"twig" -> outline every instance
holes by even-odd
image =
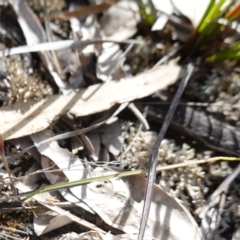
[[[126,107],[128,103],[124,103],[119,106],[119,107],[109,118],[93,125],[82,129],[69,132],[61,134],[55,136],[42,141],[37,144],[40,145],[45,143],[48,143],[54,141],[66,139],[72,137],[83,134],[99,127],[106,123],[108,120],[116,116]],[[35,144],[24,149],[20,152],[14,155],[7,158],[7,162],[9,163],[17,158],[18,158],[31,149],[35,147]],[[1,164],[0,166],[1,168]]]
[[[154,69],[161,65],[167,61],[172,57],[180,50],[183,48],[180,46],[178,46],[170,52],[159,60],[153,67],[153,69]]]
[[[141,113],[134,103],[130,103],[128,106],[128,107],[135,115],[141,123],[143,126],[145,130],[148,130],[149,129],[149,125],[147,121],[145,116]]]
[[[123,41],[114,40],[110,39],[95,39],[91,40],[65,40],[50,42],[41,43],[30,46],[21,46],[8,49],[4,49],[3,51],[0,51],[0,57],[13,55],[16,54],[26,53],[33,52],[40,52],[58,50],[66,49],[70,48],[74,49],[77,48],[81,48],[88,45],[95,44],[101,44],[107,42],[115,43],[120,44],[124,43],[137,44],[147,44],[147,42],[138,40],[134,40],[130,39]]]
[[[204,216],[201,223],[201,229],[206,240],[214,239],[214,235],[220,224],[221,216],[223,212],[226,199],[226,196],[228,192],[229,188],[230,185],[239,174],[240,172],[240,163],[234,170],[220,185],[214,192],[211,196],[208,204],[206,208]],[[219,206],[219,209],[216,209],[216,206]]]
[[[53,42],[53,36],[52,31],[50,27],[49,14],[47,8],[47,4],[46,0],[42,1],[44,2],[44,20],[46,32],[46,34],[48,42]],[[62,71],[61,68],[61,67],[58,56],[57,55],[56,51],[53,51],[52,49],[51,53],[51,57],[54,65],[58,74],[60,75]]]
[[[1,159],[8,174],[10,182],[11,188],[13,193],[16,194],[17,192],[13,182],[12,176],[8,165],[7,161],[5,157],[4,145],[4,141],[1,134],[0,135],[0,153]]]
[[[193,63],[189,63],[188,66],[185,76],[183,76],[177,91],[171,104],[168,111],[156,141],[153,147],[149,160],[148,181],[144,199],[144,205],[143,209],[138,238],[138,240],[143,240],[148,219],[151,202],[154,185],[156,176],[156,169],[158,162],[158,150],[168,128],[173,116],[181,96],[191,76],[194,69]]]
[[[140,121],[140,124],[138,128],[137,132],[132,140],[125,150],[120,156],[119,159],[123,159],[123,158],[132,147],[135,142],[140,134],[142,130],[143,126],[143,122]],[[145,120],[148,111],[148,107],[145,107],[144,111],[142,115],[144,118]]]
[[[28,233],[14,228],[2,226],[0,226],[0,229],[6,230],[12,232],[14,232],[22,234],[28,235]]]

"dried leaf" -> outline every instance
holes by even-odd
[[[49,167],[49,164],[47,163],[48,159],[52,160],[55,165],[60,169],[60,174],[63,170],[63,172],[68,179],[77,178],[81,178],[81,170],[85,168],[84,167],[82,162],[79,158],[74,158],[74,155],[66,149],[61,148],[56,141],[54,141],[48,144],[44,144],[38,145],[38,143],[50,137],[51,137],[51,131],[46,130],[41,132],[31,135],[31,137],[38,150],[45,158],[42,158],[43,169],[44,168]],[[45,172],[46,177],[50,180],[52,184],[54,183],[52,179],[50,179],[54,174],[50,172],[51,173],[47,172],[46,174]],[[55,175],[55,183],[59,180],[65,180],[61,178],[63,176]]]
[[[37,236],[40,236],[44,234],[49,232],[66,225],[72,222],[72,220],[68,217],[64,215],[59,215],[53,212],[50,212],[45,210],[40,216],[39,213],[35,213],[37,214],[37,217],[34,217],[33,225],[34,229],[35,232]]]
[[[66,211],[61,208],[57,206],[52,203],[49,203],[45,201],[46,199],[41,196],[41,194],[33,197],[38,203],[53,211],[54,212],[58,213],[60,215],[65,216],[78,224],[89,229],[97,231],[104,234],[105,232],[101,229],[83,219],[80,218],[72,214],[68,211]],[[31,191],[31,189],[22,183],[17,181],[16,186],[21,192],[26,192]]]
[[[173,13],[175,7],[178,11],[180,11],[184,16],[188,17],[194,27],[197,27],[208,5],[210,1],[211,0],[205,0],[201,1],[195,0],[165,0],[163,3],[157,0],[152,0],[155,7],[158,10],[169,15]]]
[[[136,33],[137,29],[136,25],[137,25],[138,21],[140,21],[140,15],[138,5],[135,1],[129,0],[124,0],[118,2],[112,6],[105,12],[103,16],[100,20],[100,24],[103,36],[112,39],[119,39],[120,41],[125,40],[132,36]]]
[[[114,156],[118,156],[120,154],[122,146],[122,140],[123,142],[122,135],[121,127],[119,121],[115,121],[115,122],[110,124],[106,124],[102,129],[100,136],[101,142],[107,147],[109,152],[113,154]]]
[[[98,160],[100,152],[100,138],[99,133],[95,132],[89,132],[91,133],[87,133],[86,135],[90,141],[93,147],[94,151],[94,156],[96,159],[94,160]]]
[[[68,20],[73,17],[76,17],[80,18],[86,17],[92,14],[96,14],[99,13],[108,8],[111,6],[109,3],[104,3],[104,2],[98,5],[94,5],[82,7],[80,7],[70,11],[66,11],[59,14],[54,15],[50,16],[50,20],[62,19],[63,20]],[[44,20],[42,19],[41,19],[42,21]]]
[[[196,0],[174,0],[172,1],[175,7],[185,16],[189,18],[192,23],[193,27],[197,27],[200,22],[201,18],[202,20],[203,15],[207,8],[209,4],[210,0],[204,0],[200,1]]]
[[[112,179],[102,182],[93,182],[87,185],[74,187],[70,189],[73,194],[84,202],[89,206],[108,224],[128,234],[138,234],[144,197],[144,193],[146,186],[146,179],[139,176],[133,176],[122,179]],[[201,233],[196,223],[187,210],[180,204],[157,186],[155,186],[148,224],[146,234],[146,238],[150,238],[178,240],[193,239],[198,240],[202,239]],[[104,170],[99,168],[94,171],[97,175],[103,174]]]
[[[83,178],[86,174],[86,169],[83,164],[83,163],[80,159],[76,158],[66,149],[61,148],[56,141],[51,142],[50,144],[46,143],[39,146],[38,143],[50,137],[52,132],[46,130],[35,134],[31,136],[32,139],[38,150],[42,155],[42,165],[43,169],[49,169],[53,170],[57,168],[60,171],[50,172],[48,171],[44,173],[49,182],[53,184],[59,181],[63,181],[76,179]],[[72,194],[65,190],[59,190],[59,191],[65,199],[79,206],[92,213],[92,210],[85,204],[76,199]],[[56,168],[53,168],[53,164],[55,164]]]
[[[132,78],[127,79],[123,79],[117,82],[112,81],[104,84],[98,84],[91,86],[85,90],[80,91],[76,93],[72,93],[66,96],[60,95],[55,95],[37,102],[35,101],[30,101],[26,103],[19,102],[12,106],[7,106],[0,108],[0,124],[3,138],[7,140],[8,139],[17,138],[38,132],[49,127],[52,121],[58,119],[59,116],[67,111],[71,112],[77,116],[84,116],[106,110],[118,103],[122,103],[145,97],[159,90],[165,89],[176,81],[182,74],[181,67],[169,65],[170,66],[161,66],[153,70],[147,71]]]
[[[10,0],[10,2],[18,17],[19,26],[20,25],[28,45],[31,46],[35,44],[43,42],[46,40],[46,36],[43,28],[40,22],[25,0]],[[64,82],[62,80],[54,68],[50,57],[48,53],[41,53],[40,55],[44,63],[48,69],[52,76],[54,80],[58,86],[64,94],[68,94],[71,90],[68,85]]]
[[[121,71],[124,60],[125,62],[125,57],[123,57],[123,51],[120,49],[119,45],[110,43],[105,43],[102,45],[103,49],[101,54],[98,58],[97,63],[97,77],[103,81],[108,81],[113,79],[114,76],[116,80],[117,80],[121,79],[122,75],[123,75]]]

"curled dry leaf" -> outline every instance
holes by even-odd
[[[84,177],[79,174],[84,168],[83,164],[81,160],[77,158],[74,158],[74,155],[66,149],[61,148],[56,141],[50,142],[52,143],[38,145],[38,143],[50,137],[51,137],[51,131],[46,130],[41,132],[31,135],[31,137],[38,150],[44,157],[44,160],[42,156],[42,164],[44,164],[43,168],[49,167],[50,163],[49,165],[47,162],[49,158],[56,166],[62,172],[64,172],[64,174],[68,179],[75,178],[73,179]],[[64,179],[60,179],[63,177],[61,176],[56,176],[56,182],[60,180],[66,180]],[[46,176],[51,175],[53,175],[53,173],[45,173]],[[52,184],[54,183],[51,179]],[[47,177],[48,179],[51,177]]]
[[[72,181],[80,178],[84,178],[86,175],[86,167],[84,167],[83,162],[78,158],[74,158],[73,154],[66,149],[61,148],[56,141],[51,142],[50,144],[46,143],[39,146],[38,143],[45,139],[49,138],[51,136],[51,132],[46,130],[35,134],[30,136],[32,139],[38,150],[42,155],[42,165],[43,169],[54,170],[60,170],[53,172],[47,171],[43,173],[52,185],[59,181],[64,181],[68,180]],[[61,189],[59,191],[65,199],[76,204],[78,206],[85,209],[87,211],[93,213],[91,209],[83,203],[78,200],[70,193],[66,191]]]

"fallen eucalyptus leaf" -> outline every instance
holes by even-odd
[[[182,68],[179,66],[167,65],[155,69],[147,71],[134,77],[126,79],[122,79],[117,82],[113,81],[106,83],[93,85],[86,89],[78,92],[74,92],[66,96],[60,95],[54,95],[40,101],[29,101],[26,103],[19,102],[12,106],[5,106],[0,109],[0,121],[2,137],[6,140],[21,137],[35,133],[45,129],[62,114],[68,111],[77,116],[84,116],[104,111],[118,103],[122,103],[145,97],[152,94],[157,91],[165,89],[176,81],[182,74]]]

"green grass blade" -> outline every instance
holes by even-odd
[[[31,193],[24,198],[22,200],[26,200],[40,193],[42,193],[57,190],[59,189],[72,187],[90,183],[90,182],[101,181],[107,180],[113,178],[117,178],[131,176],[136,175],[143,174],[147,173],[148,169],[143,169],[139,170],[129,171],[119,173],[104,175],[104,176],[88,178],[70,182],[67,182],[59,183],[47,186],[36,190]],[[214,157],[212,158],[206,159],[193,161],[189,161],[187,162],[169,165],[164,166],[160,166],[157,168],[157,172],[165,170],[169,170],[182,167],[186,167],[192,165],[208,163],[222,160],[229,161],[240,161],[240,158],[234,157]]]

